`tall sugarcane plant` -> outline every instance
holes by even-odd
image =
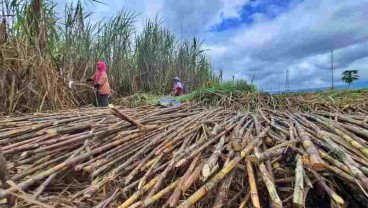
[[[96,1],[84,1],[80,0],[66,4],[61,13],[56,13],[56,9],[61,7],[51,0],[4,0],[0,2],[2,19],[1,26],[1,43],[9,42],[0,46],[5,58],[0,60],[3,67],[0,72],[5,79],[1,93],[7,98],[4,104],[0,104],[0,109],[11,113],[15,111],[32,111],[48,109],[56,109],[88,104],[94,98],[92,92],[85,89],[68,89],[67,84],[69,80],[83,81],[95,72],[95,64],[97,60],[106,61],[111,87],[119,94],[129,94],[141,91],[157,93],[170,93],[173,77],[178,76],[182,79],[187,92],[203,87],[209,81],[217,80],[212,71],[212,67],[203,47],[203,41],[197,38],[186,40],[180,40],[171,32],[162,25],[162,21],[158,17],[146,21],[142,32],[138,33],[135,28],[137,14],[124,8],[109,17],[96,21],[91,20],[92,13],[85,11],[85,5]],[[13,57],[23,57],[15,62]]]

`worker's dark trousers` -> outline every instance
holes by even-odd
[[[109,95],[107,94],[99,94],[98,92],[96,93],[97,97],[97,106],[100,107],[107,107],[109,103]]]

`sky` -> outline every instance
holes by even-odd
[[[285,90],[286,71],[289,70],[289,81],[290,89],[299,89],[331,86],[331,50],[333,50],[334,64],[334,84],[342,84],[341,77],[342,70],[355,69],[359,71],[361,81],[368,81],[368,0],[198,0],[194,1],[184,0],[99,0],[105,4],[89,4],[88,10],[92,12],[92,21],[111,16],[115,12],[123,9],[127,9],[138,14],[136,26],[138,32],[142,30],[145,20],[157,16],[161,18],[165,26],[179,37],[188,38],[196,36],[205,41],[204,46],[216,71],[223,70],[225,79],[245,79],[250,82],[252,78],[259,89],[268,90]],[[58,0],[60,6],[74,0]]]

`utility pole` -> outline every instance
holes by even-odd
[[[286,73],[285,71],[286,75],[285,86],[285,91],[288,92],[289,90],[289,69],[286,69]]]
[[[182,39],[183,28],[183,24],[181,21],[180,34],[180,55],[182,52],[182,45],[181,45],[183,40]],[[179,56],[180,60],[180,72],[184,71],[183,70],[183,61],[182,59],[184,58],[180,57]]]
[[[181,25],[180,36],[180,41],[182,41],[182,37],[183,29],[183,23],[181,21]]]
[[[332,85],[332,89],[334,89],[334,71],[333,60],[334,62],[333,57],[333,50],[331,50],[331,77],[332,75],[331,79]]]

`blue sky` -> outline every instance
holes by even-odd
[[[302,1],[300,0],[265,0],[261,1],[253,0],[240,6],[240,9],[237,11],[238,15],[237,17],[224,18],[224,13],[219,13],[222,18],[221,22],[212,26],[211,31],[215,32],[219,32],[233,29],[240,26],[244,24],[250,25],[254,23],[257,15],[263,15],[267,18],[271,20],[275,18],[284,12],[288,11],[291,7]]]
[[[334,49],[335,65],[335,83],[341,83],[340,75],[344,69],[356,69],[360,71],[361,80],[368,80],[368,0],[198,0],[194,1],[178,0],[102,0],[106,5],[99,4],[89,5],[88,10],[93,13],[92,18],[95,21],[104,17],[109,17],[115,12],[124,8],[135,12],[139,15],[136,22],[137,32],[141,31],[145,20],[157,16],[162,18],[166,27],[174,33],[187,39],[197,35],[204,41],[215,70],[224,69],[225,78],[235,77],[250,80],[253,75],[255,76],[255,83],[260,88],[267,90],[277,90],[285,86],[285,70],[289,70],[290,88],[306,88],[326,86],[330,85],[331,80],[330,61],[330,51]],[[70,2],[74,0],[58,0],[60,9],[66,2]]]

